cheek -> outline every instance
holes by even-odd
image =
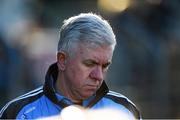
[[[80,66],[78,67],[77,68],[74,72],[75,73],[74,76],[75,78],[82,82],[86,80],[88,78],[89,74],[89,70],[81,66],[80,68]]]
[[[87,81],[91,70],[83,65],[80,61],[81,60],[73,59],[75,60],[68,61],[67,64],[68,65],[67,68],[68,76],[72,77],[70,78],[73,83],[73,84],[82,85]]]
[[[88,74],[87,70],[83,68],[83,66],[78,65],[76,66],[70,66],[68,69],[69,76],[71,76],[71,78],[70,78],[74,84],[78,85],[79,86],[83,85],[88,78],[89,75]]]

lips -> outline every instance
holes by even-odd
[[[95,90],[99,87],[96,85],[87,85],[86,88],[91,90]]]

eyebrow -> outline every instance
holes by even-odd
[[[100,64],[94,60],[90,59],[88,59],[84,61],[84,63],[88,62],[92,62],[90,63],[98,65]],[[111,61],[108,62],[104,64],[103,65],[103,66],[107,66],[111,64]]]

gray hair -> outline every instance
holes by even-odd
[[[77,16],[74,16],[64,21],[62,26],[60,30],[60,37],[58,45],[58,52],[63,51],[68,52],[68,54],[72,53],[74,45],[78,43],[83,43],[91,45],[107,45],[111,46],[110,45],[114,48],[116,44],[116,39],[113,31],[109,23],[100,16],[92,13],[82,13]]]

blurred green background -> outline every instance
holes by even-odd
[[[83,12],[91,12],[99,14],[109,21],[116,35],[118,44],[115,51],[112,65],[110,68],[107,80],[110,88],[125,95],[133,101],[141,111],[143,118],[160,118],[164,119],[173,118],[180,118],[180,63],[180,0],[0,0],[0,97],[0,108],[3,107],[6,102],[18,96],[43,84],[44,80],[44,76],[49,65],[56,61],[56,52],[59,35],[59,30],[62,24],[63,20]]]

